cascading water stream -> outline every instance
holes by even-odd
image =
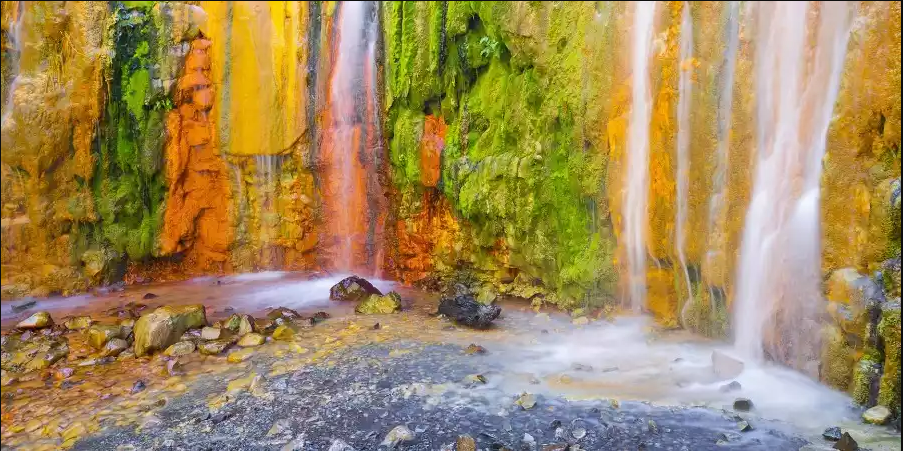
[[[651,99],[648,68],[651,51],[655,6],[655,2],[637,2],[635,8],[634,16],[631,64],[632,74],[632,103],[629,120],[627,165],[628,169],[628,179],[625,199],[624,228],[629,277],[629,296],[631,308],[638,313],[645,308],[646,292],[646,247],[645,232],[648,216],[647,208],[649,184],[649,129],[651,109]]]
[[[675,243],[679,260],[684,276],[687,289],[687,298],[681,310],[681,319],[685,323],[685,313],[692,300],[692,292],[685,254],[685,242],[684,225],[687,219],[688,202],[687,202],[689,178],[689,145],[691,129],[689,119],[692,100],[692,83],[690,75],[691,67],[689,63],[693,55],[693,49],[692,22],[689,9],[689,3],[685,2],[683,6],[680,34],[680,60],[681,68],[679,76],[679,86],[677,152],[676,180],[677,196]]]
[[[816,316],[821,297],[819,187],[827,133],[838,92],[849,33],[850,11],[846,2],[825,2],[817,13],[819,21],[812,51],[808,52],[809,4],[804,2],[758,3],[758,26],[756,64],[757,116],[757,158],[752,196],[743,234],[734,319],[735,345],[740,354],[755,361],[761,360],[767,351],[771,357],[804,370],[817,357],[819,329]],[[811,57],[811,65],[807,66],[807,56]]]
[[[377,237],[381,204],[374,196],[379,195],[379,183],[375,173],[383,150],[379,116],[376,76],[376,42],[378,31],[376,16],[377,5],[373,2],[343,2],[339,5],[334,51],[334,65],[329,83],[323,142],[321,149],[327,166],[323,172],[327,226],[326,234],[332,247],[332,261],[328,264],[338,270],[373,270],[381,253],[378,248],[381,240]]]

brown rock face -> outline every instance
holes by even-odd
[[[215,145],[213,115],[209,113],[213,106],[214,92],[210,78],[209,42],[205,39],[195,39],[185,60],[185,72],[179,80],[176,96],[177,108],[170,112],[167,118],[168,141],[166,145],[168,192],[165,222],[161,236],[162,251],[167,254],[179,252],[187,252],[189,264],[200,270],[221,270],[228,260],[228,247],[232,239],[233,232],[229,215],[231,196],[225,164]]]
[[[421,183],[426,187],[437,187],[440,176],[441,155],[444,148],[446,131],[447,127],[444,121],[444,118],[431,115],[425,117],[423,135],[420,144],[421,166]]]

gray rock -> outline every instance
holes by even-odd
[[[446,297],[440,300],[438,312],[452,319],[460,324],[475,328],[482,329],[488,328],[491,324],[501,313],[501,308],[496,305],[486,305],[479,302],[473,297],[464,295],[451,298]]]
[[[826,440],[830,441],[835,442],[840,440],[842,436],[842,432],[840,428],[835,426],[836,427],[832,427],[826,428],[822,434],[822,437]]]
[[[355,451],[355,449],[347,443],[340,439],[337,439],[333,441],[327,451]]]
[[[887,424],[892,419],[892,412],[887,407],[878,405],[867,410],[862,415],[863,421],[870,424],[881,425]]]
[[[410,429],[403,425],[399,425],[392,429],[386,436],[380,446],[387,446],[391,449],[394,449],[398,444],[409,442],[414,440],[414,434]]]
[[[733,409],[739,411],[750,411],[753,407],[752,401],[746,398],[736,398],[733,404]]]

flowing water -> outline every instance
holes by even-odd
[[[645,307],[646,291],[646,232],[648,213],[647,209],[649,184],[649,129],[651,110],[651,99],[648,70],[654,24],[655,2],[638,2],[635,7],[632,40],[631,70],[632,76],[632,103],[629,121],[627,165],[628,169],[624,219],[624,236],[628,262],[630,307],[635,311],[640,311]]]
[[[817,33],[806,26],[812,24],[808,2],[758,3],[758,33],[756,37],[757,155],[752,196],[743,233],[734,316],[735,344],[740,354],[754,361],[761,360],[766,354],[799,368],[808,368],[816,356],[819,330],[815,313],[821,301],[819,185],[827,131],[838,92],[849,32],[850,10],[846,2],[826,2],[819,9]],[[816,37],[809,53],[810,32]],[[807,55],[811,60],[811,66],[807,66]]]
[[[324,199],[329,223],[325,231],[332,255],[328,261],[330,266],[340,270],[355,269],[373,273],[375,256],[379,254],[375,244],[380,242],[375,235],[381,208],[377,199],[379,184],[375,174],[380,155],[383,151],[381,131],[377,125],[380,121],[376,85],[376,41],[377,37],[376,4],[372,2],[344,2],[339,6],[334,51],[334,65],[329,83],[327,108],[324,114],[325,129],[321,151],[327,166],[323,172]]]
[[[687,219],[689,174],[690,114],[690,108],[692,100],[691,60],[693,56],[693,45],[692,22],[690,14],[690,4],[685,2],[683,8],[680,33],[680,56],[681,68],[679,76],[679,86],[677,153],[676,179],[677,191],[677,204],[675,224],[675,244],[687,289],[687,298],[684,302],[681,314],[682,320],[693,297],[685,253],[685,238],[684,226]]]
[[[713,174],[712,192],[710,196],[707,230],[708,241],[706,254],[712,263],[721,261],[714,258],[722,247],[721,243],[724,232],[723,227],[726,220],[725,216],[726,210],[724,206],[727,195],[729,158],[730,132],[732,117],[733,93],[737,51],[739,46],[739,1],[729,2],[727,28],[726,45],[720,79],[717,108],[717,144],[715,158],[715,170]],[[726,280],[716,280],[718,284],[723,287]],[[723,270],[718,272],[723,275]]]

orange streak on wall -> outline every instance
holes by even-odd
[[[216,148],[213,134],[215,129],[210,110],[213,105],[214,94],[210,79],[210,59],[208,52],[211,41],[201,38],[193,41],[185,62],[185,70],[178,82],[176,97],[177,106],[167,117],[168,140],[166,146],[167,163],[166,172],[169,189],[160,249],[165,255],[184,251],[187,255],[187,264],[197,270],[223,270],[228,261],[228,250],[233,234],[229,212],[231,197],[225,164]]]

